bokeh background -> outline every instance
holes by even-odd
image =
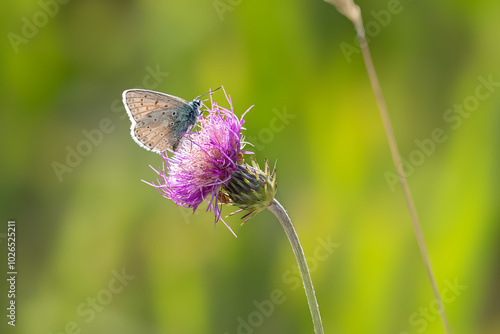
[[[54,333],[245,333],[313,333],[312,324],[303,289],[298,284],[295,260],[283,229],[267,210],[242,227],[238,216],[226,220],[239,236],[235,239],[221,223],[214,228],[212,213],[182,210],[141,181],[157,179],[148,165],[160,166],[160,157],[137,146],[129,136],[129,121],[121,104],[121,91],[131,88],[146,88],[166,92],[189,100],[223,84],[232,97],[237,115],[255,104],[246,117],[246,138],[255,144],[255,159],[277,161],[279,186],[277,198],[287,208],[300,237],[310,265],[326,333],[367,333],[384,334],[443,333],[400,187],[390,183],[395,174],[380,116],[357,48],[351,23],[324,1],[211,1],[60,0],[1,1],[0,18],[3,40],[0,45],[1,87],[0,139],[1,155],[1,268],[6,271],[6,225],[9,218],[17,221],[17,327],[6,326],[6,280],[1,280],[2,333],[45,334]],[[407,170],[440,289],[447,297],[446,309],[453,333],[500,334],[500,225],[499,192],[500,88],[499,1],[360,1],[375,63]],[[442,130],[445,141],[429,144],[434,129]],[[469,102],[464,114],[447,110]],[[481,78],[497,83],[480,89]],[[213,97],[223,105],[225,96],[219,91]],[[427,143],[426,154],[416,143]],[[85,134],[94,134],[91,145]],[[124,274],[123,283],[113,279]],[[280,302],[269,302],[278,294]]]

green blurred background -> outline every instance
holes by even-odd
[[[2,333],[221,333],[313,333],[312,324],[303,289],[297,285],[296,262],[282,228],[270,212],[261,213],[242,227],[238,216],[226,220],[239,236],[236,240],[221,223],[213,227],[213,215],[201,209],[195,215],[177,207],[141,181],[157,179],[148,165],[159,167],[161,158],[137,146],[129,136],[130,123],[121,104],[121,92],[130,88],[148,88],[191,99],[223,84],[232,97],[237,115],[255,104],[246,117],[246,138],[255,144],[255,159],[277,161],[279,186],[277,198],[289,211],[309,261],[326,333],[369,333],[384,334],[445,333],[433,305],[433,295],[415,238],[401,189],[387,181],[394,169],[380,118],[360,54],[356,53],[353,25],[324,1],[186,0],[182,1],[86,0],[1,2],[1,119],[1,267],[6,272],[6,225],[9,218],[17,221],[17,327],[6,326],[6,280],[1,280]],[[440,289],[447,297],[446,309],[453,333],[500,333],[500,225],[499,193],[500,87],[478,88],[482,79],[500,81],[499,55],[500,5],[499,1],[404,1],[398,4],[393,1],[359,1],[371,38],[370,45],[402,154],[407,161],[408,175]],[[458,114],[448,109],[467,102],[471,113]],[[431,144],[433,130],[441,128],[446,140]],[[85,155],[66,162],[69,150],[78,150]],[[113,280],[118,273],[128,274],[123,283]],[[477,89],[488,96],[481,100],[474,98]],[[224,97],[220,91],[213,96],[223,105]],[[85,133],[93,133],[94,143],[89,145]],[[269,301],[280,292],[279,303]],[[417,142],[426,144],[424,153]]]

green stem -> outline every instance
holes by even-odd
[[[290,219],[285,210],[275,198],[268,208],[278,219],[283,227],[292,247],[293,251],[295,255],[302,278],[304,287],[312,318],[315,332],[317,334],[324,334],[320,313],[311,278],[309,272],[305,256],[296,232]]]

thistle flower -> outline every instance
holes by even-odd
[[[244,160],[244,154],[253,154],[243,150],[245,143],[241,132],[244,122],[243,118],[250,108],[239,118],[234,114],[231,98],[224,92],[230,108],[226,109],[211,100],[211,107],[207,108],[208,114],[201,118],[196,132],[187,134],[179,149],[170,156],[163,154],[163,166],[157,170],[153,168],[160,178],[156,184],[148,183],[159,191],[164,197],[172,200],[178,205],[196,210],[203,201],[209,202],[207,210],[214,210],[215,222],[222,220],[228,229],[236,236],[221,217],[221,204],[227,204],[240,208],[232,214],[248,211],[243,217],[246,222],[266,208],[273,212],[281,223],[290,242],[300,270],[316,334],[323,334],[321,318],[305,256],[292,223],[285,210],[275,198],[277,186],[275,174],[276,168],[271,172],[267,159],[263,171],[253,159],[249,165]]]
[[[243,210],[249,211],[247,220],[252,218],[255,214],[263,210],[272,202],[276,189],[275,177],[270,175],[267,161],[265,171],[261,171],[255,162],[252,167],[244,162],[244,154],[253,154],[243,150],[245,143],[241,132],[244,122],[243,117],[249,111],[251,107],[239,118],[234,114],[231,98],[224,92],[229,105],[229,109],[222,107],[211,99],[211,108],[205,107],[209,113],[205,116],[201,116],[197,131],[185,135],[185,139],[181,144],[180,148],[169,157],[167,154],[162,155],[164,161],[162,167],[157,170],[153,168],[160,178],[156,183],[147,183],[153,186],[166,198],[170,199],[179,206],[190,208],[195,212],[202,202],[208,202],[207,210],[213,210],[215,215],[215,223],[221,219],[229,230],[234,234],[221,217],[221,208],[222,204],[236,205],[240,208],[239,212]]]

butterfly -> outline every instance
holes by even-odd
[[[123,92],[123,103],[126,109],[131,122],[131,135],[135,142],[145,149],[158,153],[162,152],[169,149],[176,151],[179,147],[182,141],[183,136],[193,128],[201,114],[200,110],[201,104],[200,95],[190,102],[175,96],[153,91],[141,89],[130,89]]]

